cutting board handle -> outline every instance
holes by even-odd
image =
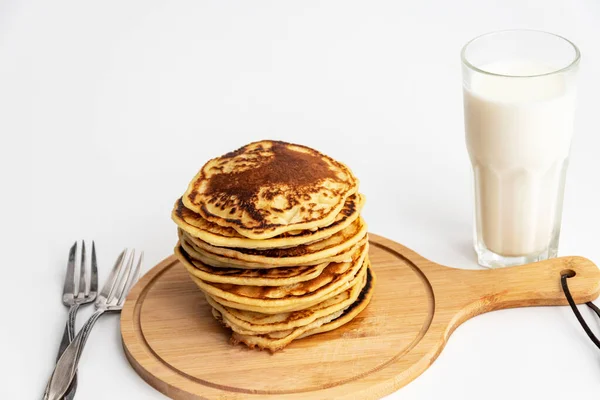
[[[568,272],[572,277],[567,280],[572,295],[576,303],[580,304],[596,299],[600,293],[600,271],[594,263],[584,257],[572,256],[556,258],[520,266],[483,270],[455,270],[442,282],[437,282],[433,278],[434,294],[436,284],[448,285],[450,278],[455,280],[453,294],[448,294],[435,301],[447,301],[456,305],[463,311],[459,317],[463,321],[475,315],[494,310],[518,307],[548,305],[564,305],[568,304],[561,287],[561,275]]]

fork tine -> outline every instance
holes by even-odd
[[[82,240],[82,245],[81,256],[79,276],[79,281],[77,291],[77,296],[81,297],[85,294],[86,288],[86,257],[85,242],[86,241]]]
[[[86,294],[87,296],[90,292],[97,293],[98,287],[98,278],[97,263],[95,246],[95,242],[93,240],[92,243],[92,249],[91,272],[91,277],[90,281],[89,290]]]
[[[118,283],[115,288],[116,289],[108,300],[107,302],[110,303],[116,298],[118,300],[121,296],[126,284],[128,277],[131,272],[134,260],[135,254],[135,249],[132,249],[129,254],[129,256],[125,267],[122,273],[119,278]]]
[[[117,305],[122,306],[131,288],[137,281],[139,277],[141,269],[141,265],[143,260],[143,255],[144,255],[143,251],[142,251],[135,269],[131,269],[129,272],[128,277],[122,292]]]
[[[67,270],[67,273],[65,278],[63,290],[63,294],[74,294],[74,280],[75,260],[77,249],[77,240],[70,249],[69,254]]]
[[[124,249],[120,254],[115,263],[110,273],[108,278],[105,283],[100,294],[100,297],[104,297],[106,299],[111,295],[114,290],[114,287],[119,274],[121,268],[123,264],[123,262],[127,249]]]

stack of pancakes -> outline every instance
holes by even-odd
[[[178,226],[179,241],[174,251],[199,288],[203,291],[216,319],[233,331],[232,342],[274,351],[280,350],[296,339],[332,330],[350,321],[366,307],[371,298],[375,277],[369,264],[367,228],[360,214],[365,197],[358,193],[358,180],[346,166],[308,147],[273,141],[262,141],[253,143],[207,162],[193,179],[184,195],[175,204],[172,217]]]

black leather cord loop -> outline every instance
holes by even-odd
[[[583,317],[579,311],[573,299],[567,284],[567,279],[573,276],[568,274],[561,274],[561,285],[564,293],[570,306],[581,325],[588,336],[596,346],[600,349],[600,341],[594,334],[587,324]],[[586,303],[598,316],[600,319],[600,308],[599,308],[591,302]]]

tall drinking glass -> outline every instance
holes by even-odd
[[[576,78],[580,55],[576,46],[565,38],[545,32],[525,30],[512,30],[490,33],[477,37],[465,45],[462,51],[464,114],[466,142],[473,169],[475,193],[475,247],[480,265],[488,267],[511,266],[551,258],[557,255],[560,232],[563,197],[570,147],[574,126]]]

